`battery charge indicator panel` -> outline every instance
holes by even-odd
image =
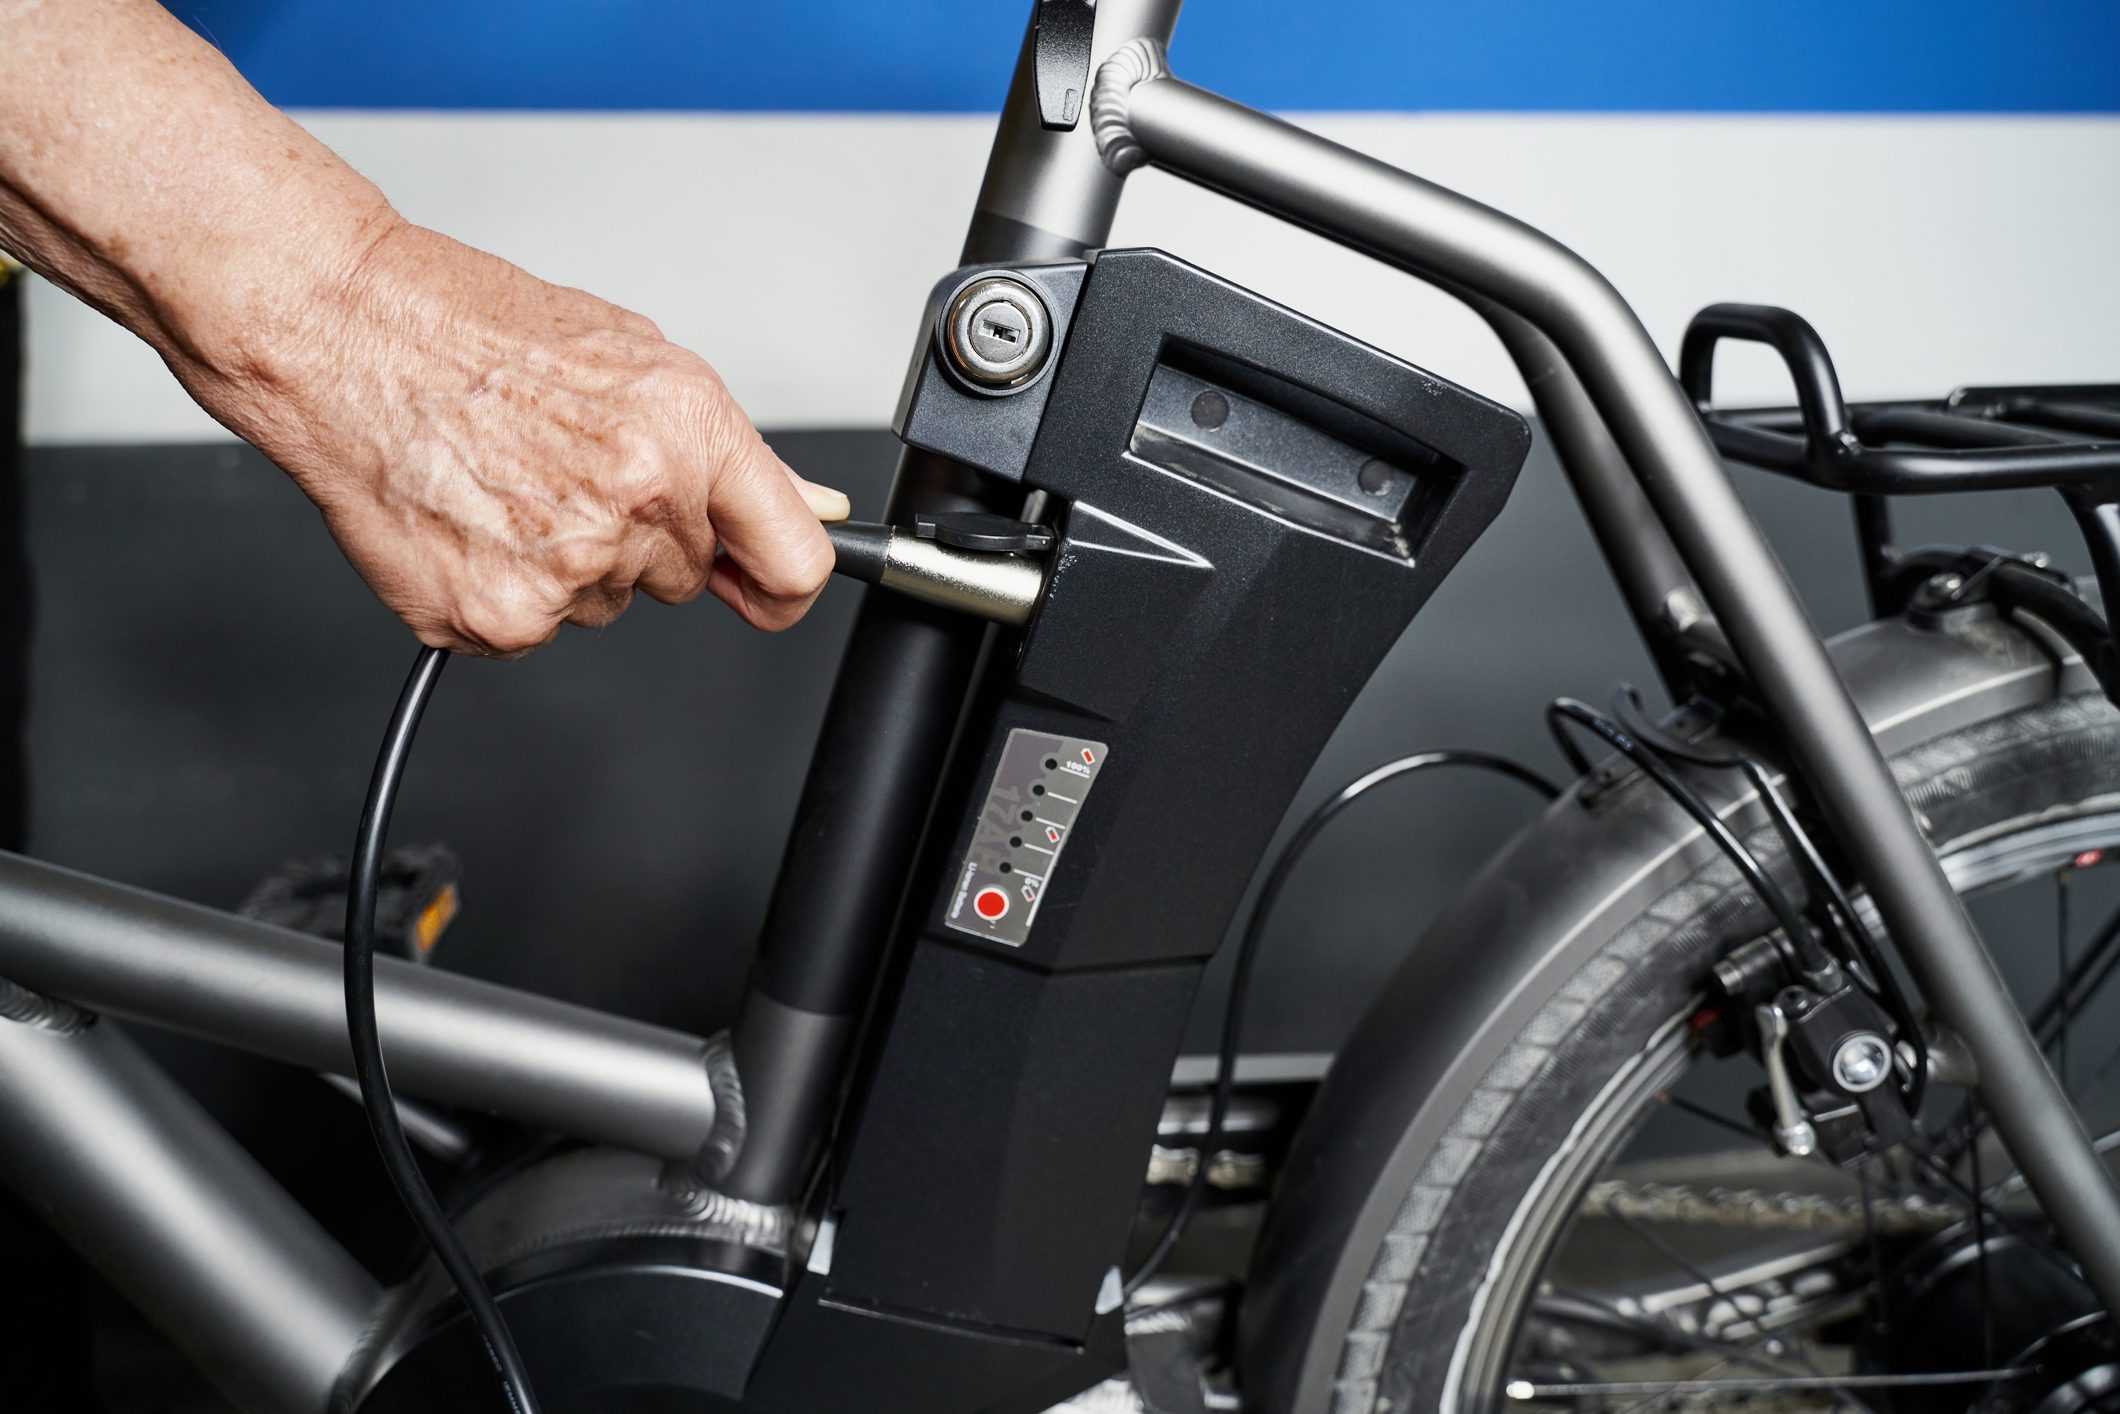
[[[1105,743],[1018,728],[1009,732],[944,919],[951,928],[1019,948],[1026,942],[1041,900],[1090,791],[1106,759]]]

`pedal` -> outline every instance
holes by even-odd
[[[1182,1310],[1157,1308],[1130,1313],[1123,1328],[1133,1391],[1147,1414],[1206,1414],[1209,1406],[1200,1363],[1198,1334],[1189,1314]]]
[[[380,876],[377,910],[377,949],[423,965],[431,962],[441,939],[460,911],[460,862],[446,846],[437,843],[395,848],[385,855]],[[339,856],[313,856],[288,861],[256,886],[236,911],[242,916],[343,944],[350,862]],[[422,1152],[452,1168],[465,1169],[477,1152],[475,1131],[449,1110],[400,1096],[394,1100],[408,1140]],[[319,1079],[357,1106],[362,1099],[357,1084],[345,1076],[320,1072]]]
[[[461,909],[460,861],[444,844],[432,844],[394,848],[384,857],[377,906],[378,949],[420,964],[428,963]],[[340,856],[313,856],[290,860],[254,887],[236,911],[242,916],[343,943],[350,861]]]

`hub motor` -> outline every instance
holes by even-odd
[[[1943,1385],[1894,1388],[1892,1395],[1894,1414],[2080,1414],[2084,1411],[2120,1411],[2120,1348],[2115,1345],[2112,1323],[2064,1253],[2039,1235],[1990,1223],[1983,1237],[1969,1222],[1951,1227],[1920,1243],[1889,1277],[1860,1354],[1866,1370],[1877,1373],[1930,1374],[1980,1369],[2012,1372],[1985,1385]]]

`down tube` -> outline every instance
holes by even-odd
[[[1964,1042],[1979,1068],[1978,1090],[2002,1140],[2108,1310],[2120,1313],[2120,1195],[2026,1026],[1779,565],[1736,494],[1698,417],[1638,319],[1607,281],[1569,249],[1519,221],[1365,156],[1166,76],[1158,53],[1152,65],[1105,66],[1094,97],[1108,160],[1147,161],[1368,252],[1399,268],[1494,300],[1547,335],[1580,378],[1702,591],[1709,610],[1783,732],[1808,792],[1818,802],[1940,1019]]]
[[[377,1284],[281,1187],[115,1025],[0,982],[0,1178],[187,1353],[241,1408],[260,1414],[322,1414],[338,1376],[366,1330],[379,1294]]]

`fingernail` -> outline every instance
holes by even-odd
[[[800,489],[807,506],[821,522],[834,522],[847,519],[852,511],[849,499],[843,492],[798,478]]]

